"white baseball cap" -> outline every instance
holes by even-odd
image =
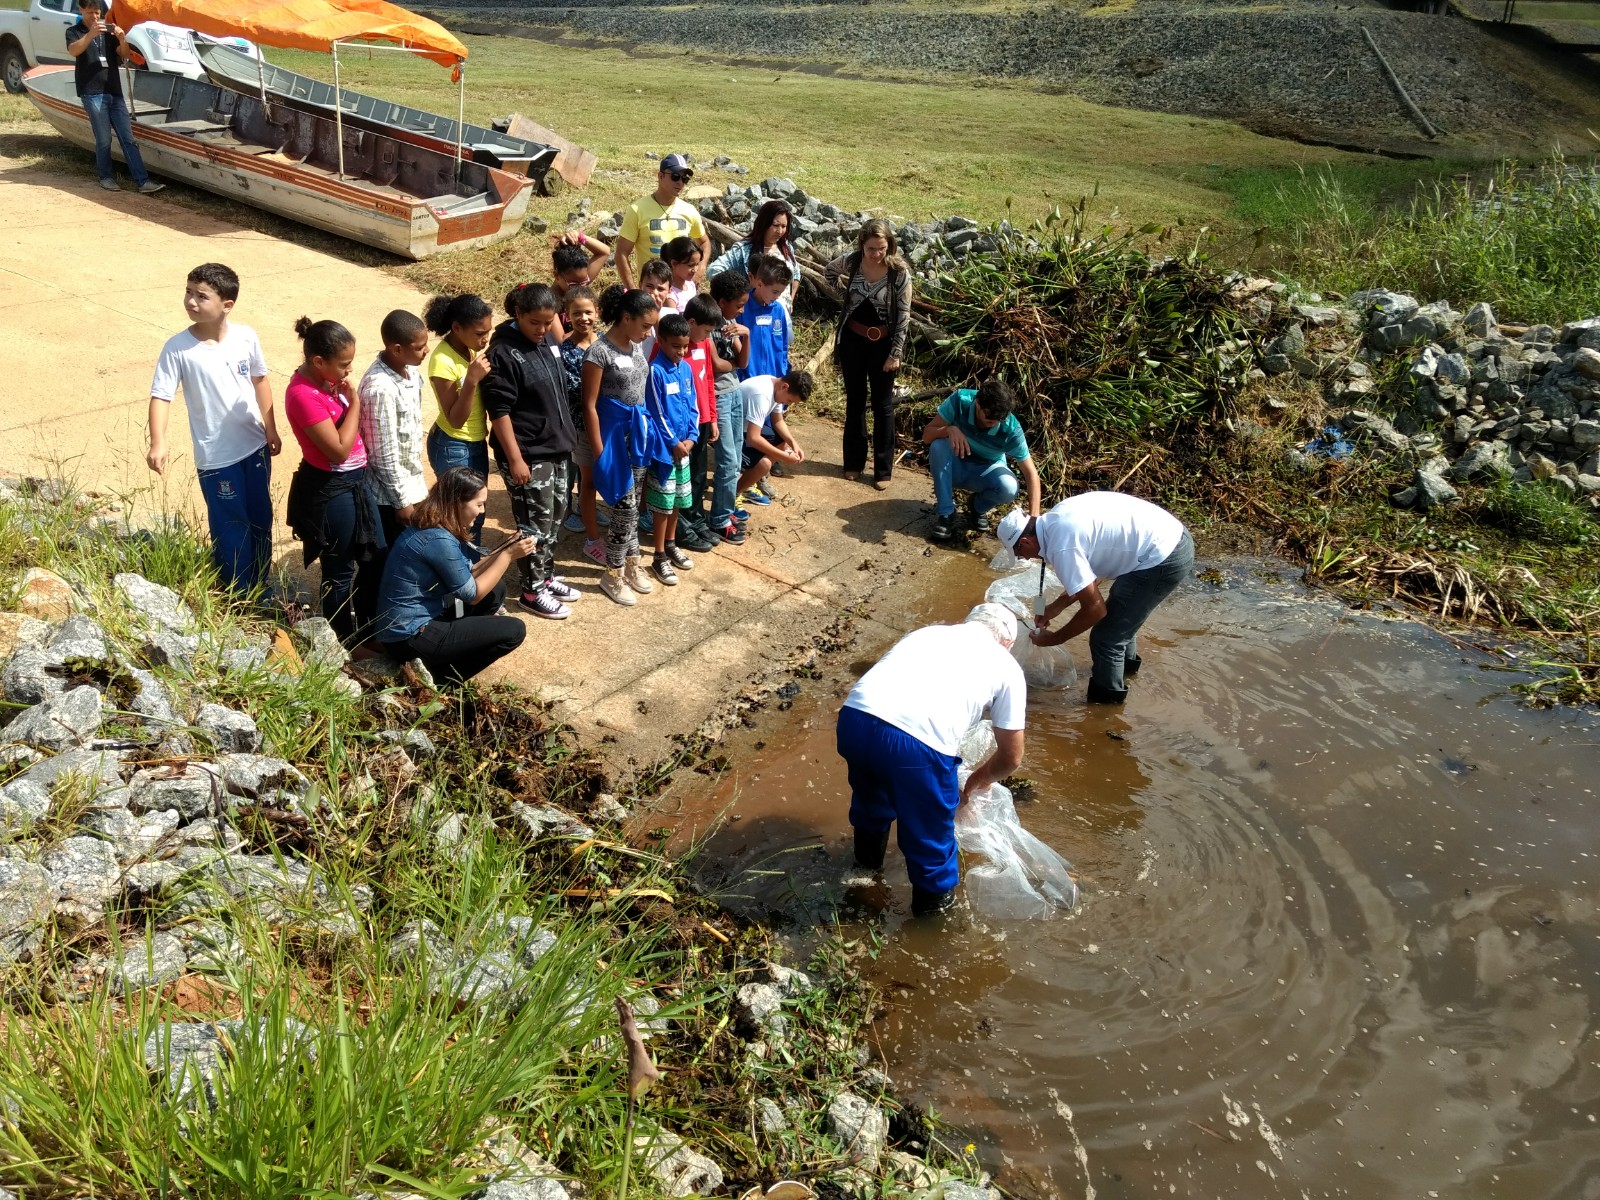
[[[1017,618],[1009,609],[999,603],[985,602],[974,607],[965,618],[965,622],[983,624],[1004,647],[1009,649],[1016,640],[1018,632]]]
[[[1016,544],[1026,527],[1030,517],[1025,509],[1016,506],[999,521],[996,531],[998,539],[1005,548],[1014,554]]]

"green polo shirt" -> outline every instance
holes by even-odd
[[[981,429],[974,416],[977,393],[975,389],[958,389],[939,406],[937,415],[949,425],[960,429],[970,444],[972,456],[985,462],[1003,462],[1007,459],[1022,461],[1031,457],[1024,433],[1014,413],[1009,414],[989,429]]]

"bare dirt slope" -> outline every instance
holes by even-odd
[[[64,473],[86,488],[129,496],[135,511],[174,510],[201,519],[183,412],[172,413],[176,462],[155,482],[144,465],[144,431],[151,371],[162,343],[185,322],[180,302],[185,274],[199,261],[222,260],[239,271],[244,285],[236,315],[261,335],[278,397],[300,357],[291,324],[301,313],[340,319],[356,333],[361,362],[373,351],[378,323],[394,307],[418,310],[426,297],[386,272],[212,218],[157,197],[105,193],[88,177],[0,156],[0,375],[9,383],[0,399],[0,473]],[[559,700],[570,720],[620,764],[649,764],[672,751],[671,734],[692,731],[711,713],[806,649],[846,611],[873,596],[877,643],[898,633],[896,591],[924,566],[926,476],[902,471],[887,494],[838,477],[839,430],[819,421],[799,428],[816,461],[779,484],[784,500],[755,515],[748,545],[707,555],[676,589],[659,588],[632,610],[622,610],[592,590],[598,574],[569,535],[562,543],[563,570],[587,595],[568,623],[531,619],[528,640],[494,674]],[[285,447],[273,470],[279,517],[298,453],[285,425]],[[298,548],[280,522],[275,546],[279,568],[305,582]],[[498,481],[491,481],[491,527],[508,527],[509,513]]]

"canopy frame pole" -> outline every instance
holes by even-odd
[[[465,61],[457,63],[457,71],[459,76],[458,99],[458,118],[456,127],[455,154],[456,165],[455,172],[456,181],[460,183],[462,171],[462,152],[464,124],[465,78]]]
[[[260,99],[264,112],[270,117],[264,71],[264,59],[258,48],[255,57],[258,70],[258,81],[260,93]]]
[[[338,48],[338,42],[331,42],[330,47],[332,56],[335,94],[335,110],[336,136],[338,144],[338,179],[343,182],[345,175],[345,167],[342,125],[342,100]]]

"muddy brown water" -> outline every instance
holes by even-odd
[[[1036,781],[1036,799],[1017,805],[1024,825],[1076,864],[1083,896],[1075,913],[1027,921],[999,921],[971,911],[932,923],[907,919],[908,884],[895,850],[886,873],[895,899],[882,913],[839,905],[849,856],[848,790],[831,731],[839,699],[870,656],[802,692],[785,718],[750,733],[726,776],[685,803],[681,829],[713,829],[696,860],[733,907],[787,921],[800,939],[838,915],[846,935],[881,942],[870,973],[891,1001],[879,1038],[898,1091],[974,1133],[982,1159],[1020,1195],[1085,1196],[1600,1197],[1600,1047],[1593,1026],[1600,943],[1596,785],[1600,721],[1573,711],[1530,712],[1504,692],[1511,680],[1419,623],[1351,611],[1292,582],[1281,567],[1224,564],[1224,586],[1193,581],[1152,618],[1132,701],[1119,712],[1090,709],[1073,690],[1030,696],[1026,774]],[[993,576],[971,560],[954,559],[939,591],[916,602],[906,624],[957,618]]]

